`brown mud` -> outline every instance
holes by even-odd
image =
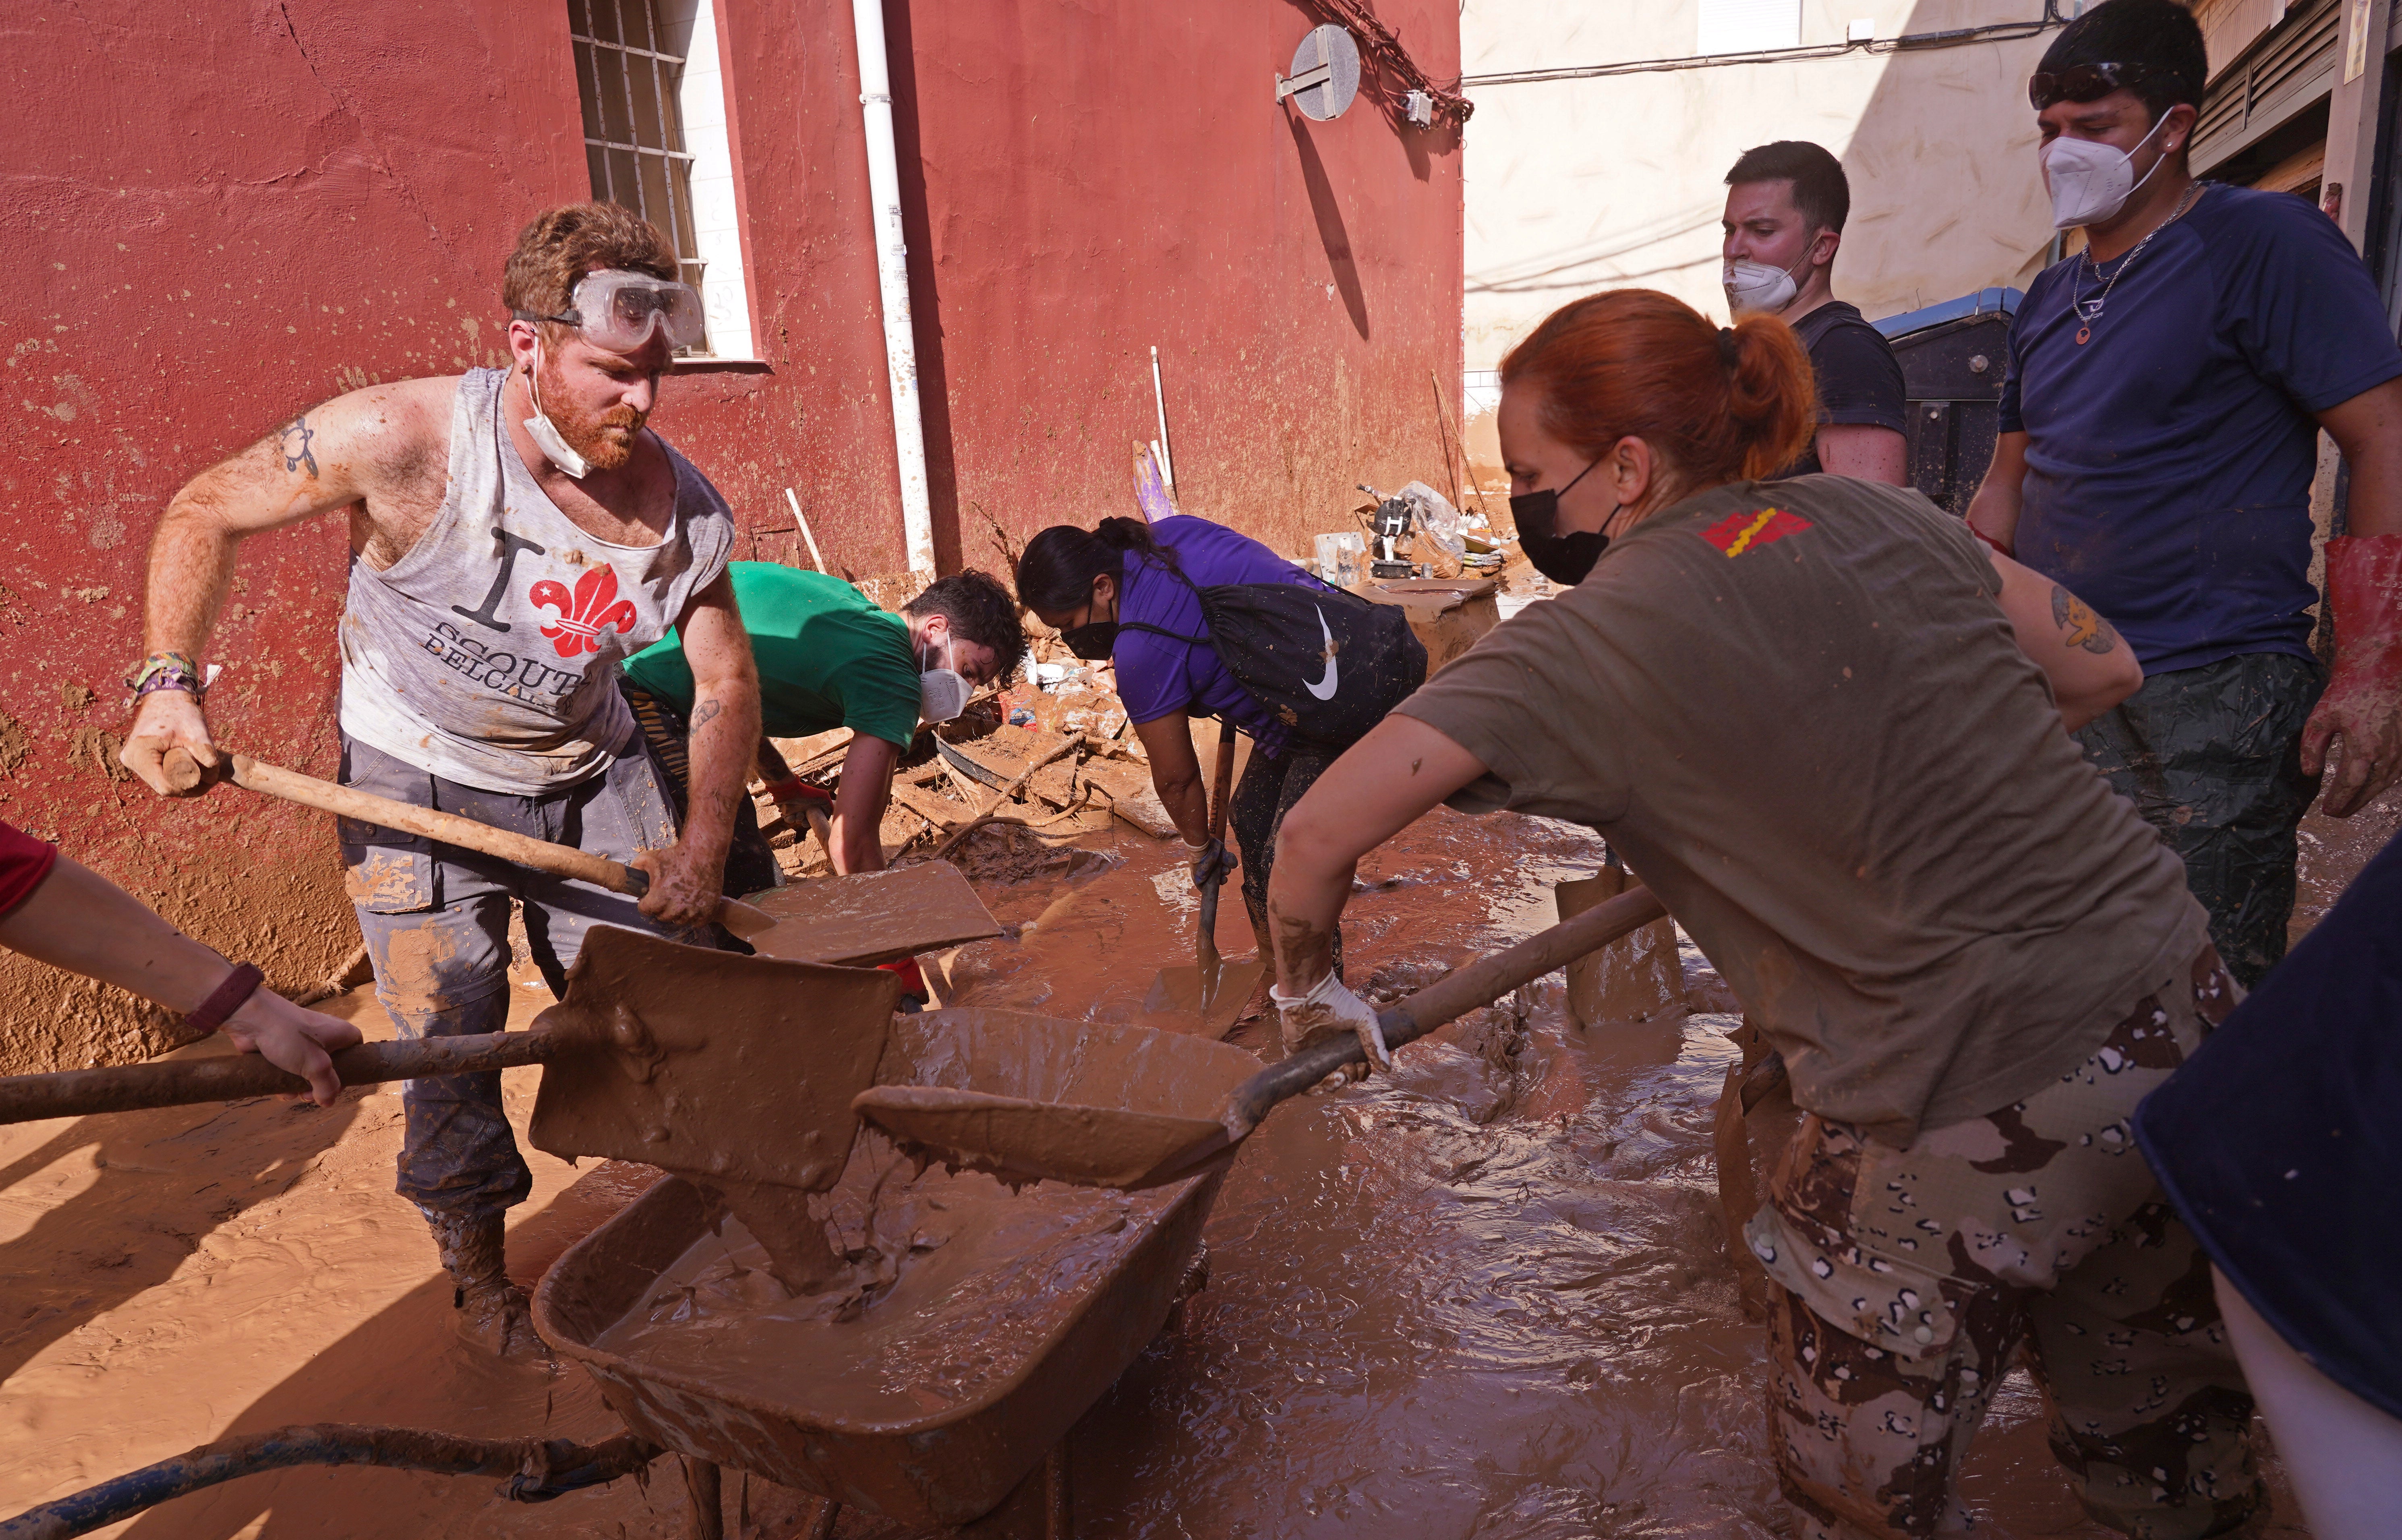
[[[1573,1025],[1556,976],[1536,987],[1531,1017],[1484,1010],[1401,1052],[1394,1074],[1281,1107],[1244,1146],[1208,1222],[1211,1279],[1069,1437],[1077,1533],[1086,1537],[1401,1536],[1474,1540],[1789,1534],[1765,1453],[1763,1329],[1744,1318],[1717,1210],[1711,1123],[1737,1017],[1706,961],[1684,950],[1691,1013],[1635,1025]],[[399,1098],[353,1091],[325,1112],[263,1102],[0,1128],[0,1514],[57,1496],[223,1435],[309,1421],[398,1423],[478,1437],[605,1437],[618,1427],[580,1372],[478,1359],[451,1338],[449,1292],[421,1219],[391,1193]],[[957,858],[1008,933],[939,959],[959,1003],[1146,1025],[1141,1001],[1158,967],[1190,956],[1192,908],[1178,850],[1102,818],[977,836]],[[362,1468],[282,1471],[187,1496],[104,1533],[173,1540],[321,1536],[682,1536],[685,1489],[664,1464],[651,1475],[529,1508],[497,1501],[491,1481]],[[1439,811],[1367,861],[1345,928],[1354,986],[1413,988],[1473,954],[1551,923],[1551,882],[1594,874],[1601,852],[1581,832],[1508,817],[1474,821]],[[2105,1534],[2081,1518],[2046,1447],[2040,1402],[2014,1373],[1967,1462],[1964,1495],[1997,1540]],[[527,1283],[649,1183],[647,1169],[606,1163],[578,1171],[527,1148],[536,1190],[511,1217],[509,1271]],[[2374,848],[2364,819],[2305,825],[2305,912]],[[726,1472],[727,1532],[746,1505],[756,1535],[794,1533],[810,1505]],[[1218,940],[1230,957],[1252,948],[1239,904],[1222,906]],[[847,1512],[842,1540],[904,1540],[901,1527]],[[521,1142],[536,1072],[504,1077]],[[336,1003],[382,1034],[380,1013],[362,990]],[[514,1025],[546,1000],[523,974]],[[2282,1494],[2277,1536],[2300,1534]],[[1255,1019],[1234,1040],[1258,1046],[1267,1026]]]
[[[1055,1337],[1087,1290],[1112,1269],[1175,1193],[1127,1194],[1086,1189],[1047,1189],[1038,1198],[1014,1193],[989,1176],[917,1167],[882,1137],[867,1134],[829,1205],[836,1249],[855,1272],[834,1289],[794,1295],[770,1275],[768,1255],[737,1218],[696,1241],[631,1311],[591,1345],[635,1362],[703,1376],[729,1392],[770,1403],[800,1405],[816,1420],[855,1427],[917,1423],[984,1399],[1029,1368],[1031,1350]]]

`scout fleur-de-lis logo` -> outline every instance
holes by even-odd
[[[637,610],[630,601],[617,598],[617,581],[614,569],[606,564],[587,570],[576,581],[573,596],[562,583],[547,579],[535,583],[528,593],[531,605],[555,609],[559,616],[555,623],[542,626],[542,634],[552,640],[559,654],[565,659],[600,650],[599,633],[611,628],[622,635],[628,633],[639,619]]]
[[[1719,549],[1731,559],[1786,537],[1815,528],[1812,523],[1786,511],[1771,508],[1732,514],[1700,533],[1701,537]]]

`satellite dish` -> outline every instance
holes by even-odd
[[[1360,77],[1360,54],[1355,41],[1346,28],[1331,23],[1316,27],[1304,37],[1292,59],[1291,78],[1278,77],[1277,95],[1279,102],[1291,97],[1306,117],[1322,121],[1337,117],[1350,105],[1357,94]]]

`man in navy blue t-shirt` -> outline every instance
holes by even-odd
[[[2367,269],[2334,224],[2300,198],[2194,181],[2186,161],[2206,70],[2200,29],[2172,0],[2107,0],[2060,34],[2029,85],[2043,139],[2043,170],[2060,227],[2084,227],[2088,247],[2036,278],[2013,325],[1995,462],[1968,512],[1974,530],[2082,598],[2126,636],[2147,674],[2142,691],[2078,734],[2090,758],[2180,852],[2227,965],[2247,987],[2283,955],[2295,890],[2295,828],[2328,767],[2326,811],[2345,817],[2395,780],[2402,754],[2402,356]],[[2326,689],[2312,647],[2310,489],[2323,425],[2351,467],[2347,534],[2326,546],[2337,657]]]

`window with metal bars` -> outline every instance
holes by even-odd
[[[630,208],[656,225],[676,247],[684,280],[709,299],[704,262],[694,213],[693,156],[686,152],[681,102],[690,26],[664,27],[655,0],[568,0],[593,197]],[[715,352],[710,341],[693,352]]]

